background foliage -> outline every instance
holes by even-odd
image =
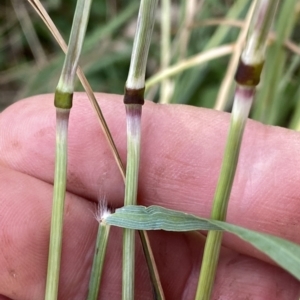
[[[35,94],[53,92],[57,83],[63,60],[63,53],[37,15],[25,0],[6,0],[1,3],[0,18],[0,101],[1,109],[18,99]],[[262,81],[251,116],[265,123],[291,127],[295,129],[299,129],[300,103],[299,74],[300,50],[297,46],[300,40],[299,32],[299,20],[300,0],[281,1],[274,26],[274,34],[271,40]],[[88,30],[80,63],[94,91],[122,94],[128,71],[139,0],[105,0],[93,2]],[[173,0],[171,9],[170,58],[169,64],[173,65],[202,52],[226,44],[235,43],[240,31],[240,27],[248,11],[251,1],[247,0],[228,1],[212,0],[191,0],[187,1]],[[171,78],[170,83],[172,97],[169,102],[187,104],[213,108],[230,59],[228,55],[189,69]],[[47,0],[42,2],[65,39],[69,36],[76,1]],[[161,69],[161,6],[159,6],[149,57],[147,76],[150,77]],[[160,100],[160,85],[158,84],[148,91],[147,98],[156,101]],[[233,25],[207,25],[204,20],[239,20]],[[228,112],[231,107],[232,91],[225,108]],[[76,90],[83,90],[78,81]],[[285,43],[293,45],[287,47]]]

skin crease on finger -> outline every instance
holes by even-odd
[[[167,207],[182,210],[203,216],[208,216],[222,158],[229,118],[228,114],[182,106],[163,106],[147,103],[143,109],[143,117],[141,167],[141,178],[139,187],[139,201],[143,204],[160,204]],[[297,155],[300,149],[298,134],[287,130],[268,127],[249,121],[245,133],[239,166],[233,190],[228,213],[228,221],[247,227],[276,234],[299,243],[299,192],[296,184],[300,178]],[[52,95],[43,95],[15,104],[0,115],[0,128],[10,128],[0,133],[0,159],[4,169],[37,181],[50,189],[53,177],[55,134],[55,114]],[[95,201],[100,193],[105,195],[111,205],[116,207],[122,204],[124,188],[121,177],[93,112],[84,94],[76,94],[70,120],[69,141],[68,191],[73,198],[84,197]],[[230,236],[225,236],[224,244],[233,249],[223,253],[217,277],[217,284],[214,294],[215,299],[232,299],[232,293],[238,291],[242,299],[297,299],[299,287],[296,281],[276,267],[235,252],[237,251],[257,257],[262,256],[244,243]],[[157,255],[164,285],[168,285],[170,276],[176,274],[175,270],[170,273],[170,265],[176,267],[182,284],[167,287],[168,299],[182,295],[182,299],[193,299],[200,261],[199,254],[202,248],[197,242],[192,244],[190,234],[156,233],[150,236],[156,245],[163,245],[164,252],[158,246],[154,250]],[[120,96],[99,94],[98,98],[123,160],[126,156],[125,117],[124,109]],[[83,239],[89,239],[85,251],[80,251],[82,258],[75,261],[90,263],[93,249],[91,245],[94,237],[96,224],[87,223],[85,229],[90,226],[92,234],[88,236],[80,230]],[[176,249],[180,262],[167,264],[163,261],[169,257],[170,245],[181,238],[183,247]],[[43,222],[44,241],[42,253],[46,254],[50,211],[46,217]],[[13,299],[24,299],[21,285],[17,296],[4,289],[1,293]],[[14,282],[6,269],[0,282],[8,281],[7,286]],[[104,282],[115,288],[107,290],[117,290],[105,271]],[[40,272],[45,272],[45,256],[43,267],[40,261],[34,261]],[[191,266],[185,270],[181,269],[182,259],[187,256],[186,266]],[[39,290],[36,295],[40,295],[43,286],[40,282],[38,287],[34,284],[34,290]],[[2,213],[13,212],[15,207],[4,208]],[[76,201],[84,206],[90,207],[91,203],[84,201]],[[219,275],[229,270],[232,265],[232,275]],[[37,279],[44,278],[44,273],[38,273]],[[190,257],[186,252],[188,248],[194,254]],[[2,179],[7,178],[7,171],[3,172]],[[83,281],[87,284],[87,270]],[[21,240],[28,242],[25,234]],[[27,299],[41,299],[36,296]],[[191,241],[186,243],[187,235]],[[83,274],[79,270],[74,274]],[[47,203],[51,203],[51,195]]]

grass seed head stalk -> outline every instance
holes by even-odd
[[[141,120],[142,106],[144,103],[145,75],[149,49],[155,17],[155,11],[157,4],[157,0],[141,0],[140,5],[137,26],[134,41],[129,71],[125,89],[124,102],[126,108],[127,124],[127,164],[126,171],[125,194],[124,205],[135,205],[137,201],[138,175],[139,170],[140,150],[141,126]],[[123,240],[123,264],[122,287],[122,300],[134,300],[135,262],[135,234],[134,230],[124,229]]]
[[[72,104],[75,77],[79,58],[85,33],[89,15],[91,0],[78,0],[77,4],[71,32],[68,50],[63,67],[59,82],[56,89],[54,102],[56,109],[56,148],[55,165],[54,188],[50,235],[48,263],[45,297],[46,300],[56,300],[58,295],[58,290],[62,242],[63,220],[64,205],[66,189],[67,171],[67,143],[69,115]]]
[[[272,22],[278,1],[267,0],[257,2],[246,44],[241,56],[235,78],[237,84],[228,137],[218,182],[214,197],[211,218],[216,220],[225,221],[227,212],[228,203],[231,191],[236,170],[243,133],[252,103],[256,86],[259,82],[264,60],[267,36]],[[206,242],[198,285],[196,295],[196,300],[209,300],[211,297],[214,280],[218,262],[222,239],[222,232],[216,231],[209,231]]]

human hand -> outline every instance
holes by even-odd
[[[37,300],[43,299],[47,264],[54,167],[55,131],[55,110],[53,106],[53,95],[41,95],[20,102],[10,107],[0,115],[0,190],[0,250],[0,299]],[[143,108],[142,125],[142,143],[138,202],[143,205],[159,205],[209,218],[210,210],[220,168],[229,124],[229,114],[186,106],[146,104]],[[105,197],[109,205],[115,208],[122,206],[124,189],[122,178],[93,111],[85,95],[81,93],[75,95],[70,118],[69,135],[68,182],[65,210],[61,275],[58,299],[86,299],[97,226],[93,213],[97,199]],[[249,120],[245,131],[238,168],[230,200],[227,221],[255,230],[274,234],[300,244],[299,230],[300,226],[299,181],[300,152],[299,133],[280,128],[268,127]],[[228,234],[224,234],[223,245],[212,299],[299,299],[300,285],[294,278],[279,268],[269,263],[268,259],[244,242]],[[149,233],[150,239],[167,299],[194,299],[204,242],[202,235],[195,233],[175,233],[158,231]],[[121,268],[122,248],[121,229],[112,227],[106,258],[99,299],[121,299]],[[125,110],[121,100],[121,96],[98,94],[100,104],[123,160],[126,156]],[[139,242],[137,242],[136,273],[136,299],[153,299],[148,273]]]

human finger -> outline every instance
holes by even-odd
[[[142,145],[139,190],[139,203],[148,205],[156,204],[208,217],[219,172],[229,123],[229,114],[185,106],[172,105],[166,106],[147,103],[143,109]],[[298,233],[300,212],[298,183],[300,176],[297,166],[300,162],[299,153],[299,134],[282,128],[268,127],[253,121],[248,121],[242,146],[240,159],[228,210],[228,221],[253,229],[277,235],[299,243],[300,239]],[[122,206],[124,188],[122,180],[111,153],[92,110],[88,104],[85,94],[76,94],[70,120],[68,182],[68,191],[95,200],[99,192],[105,194],[108,199],[114,199],[111,206]],[[2,163],[9,167],[51,183],[53,179],[55,116],[55,111],[52,104],[52,95],[43,95],[19,103],[5,111],[0,118],[0,128],[11,128],[3,133],[0,144],[0,155]],[[125,119],[124,108],[120,96],[99,94],[98,98],[123,160],[126,156]],[[225,235],[224,244],[238,251],[258,257],[263,257],[246,244],[231,236]]]
[[[15,300],[42,299],[44,295],[47,264],[48,248],[52,195],[52,186],[40,180],[18,172],[0,167],[0,181],[6,184],[1,185],[0,212],[1,216],[0,223],[0,247],[1,251],[0,260],[0,296]],[[85,299],[87,292],[94,247],[97,225],[92,212],[94,208],[94,204],[68,192],[66,199],[63,238],[62,262],[60,276],[59,299]],[[222,297],[226,299],[242,299],[246,297],[254,297],[259,295],[260,299],[274,299],[287,300],[294,299],[299,293],[299,283],[285,272],[276,267],[227,249],[223,249],[217,274],[213,297]],[[166,299],[194,299],[204,243],[204,239],[198,233],[172,233],[160,232],[149,232],[151,242],[158,267]],[[112,228],[109,241],[99,299],[121,299],[121,275],[122,241],[120,229]],[[136,273],[136,299],[153,299],[148,272],[138,239],[137,240]]]

